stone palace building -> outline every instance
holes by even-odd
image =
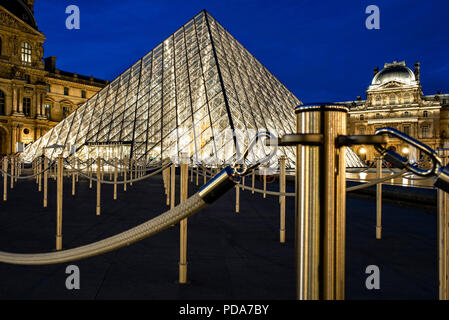
[[[34,0],[0,0],[0,155],[16,153],[16,142],[22,142],[26,145],[35,141],[52,128],[74,110],[107,84],[107,81],[100,80],[90,76],[84,76],[56,69],[56,57],[51,57],[44,59],[44,51],[43,44],[46,39],[43,33],[39,30],[34,17]]]
[[[449,140],[449,94],[423,95],[420,80],[420,63],[415,63],[413,72],[404,62],[385,63],[383,70],[379,71],[379,67],[374,69],[374,76],[367,92],[367,99],[362,101],[359,96],[356,101],[344,102],[350,105],[349,134],[356,135],[374,134],[377,129],[383,127],[392,127],[420,140],[424,143],[435,149],[444,147]],[[392,149],[413,160],[418,160],[421,156],[416,150],[411,148],[397,139],[391,139],[390,144]],[[363,160],[373,161],[377,154],[372,146],[358,146],[353,148],[356,153]]]

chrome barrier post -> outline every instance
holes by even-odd
[[[57,223],[56,246],[56,250],[58,251],[62,250],[62,219],[63,197],[63,159],[62,154],[60,154],[57,159]]]
[[[381,239],[382,237],[382,185],[383,184],[379,183],[376,186],[376,239]],[[382,176],[382,159],[383,158],[380,157],[376,158],[376,178],[381,180]]]
[[[114,158],[114,187],[113,196],[113,200],[117,200],[117,186],[118,168],[118,163],[117,158]]]
[[[448,280],[449,246],[449,194],[438,188],[437,194],[438,204],[438,239],[439,261],[439,300],[449,300],[448,284]],[[444,166],[448,165],[448,154],[446,150],[441,150],[439,155],[441,158]]]
[[[45,208],[47,207],[48,189],[48,173],[49,159],[46,158],[44,154],[43,158],[44,164],[44,192],[43,203],[43,207]]]
[[[281,195],[279,200],[280,202],[280,243],[285,243],[285,216],[286,200],[286,196]],[[280,171],[279,178],[280,192],[285,194],[286,190],[286,157],[281,155],[280,160]]]
[[[4,181],[3,186],[4,184],[3,193],[3,201],[7,201],[7,174],[6,174],[8,171],[8,158],[6,155],[3,159],[3,172],[4,170],[3,177]]]
[[[102,173],[101,166],[102,162],[100,157],[98,157],[97,160],[97,172],[96,176],[97,180],[97,197],[96,210],[96,214],[98,217],[101,213],[101,177]]]
[[[296,194],[296,253],[297,275],[297,298],[303,300],[326,299],[324,300],[344,299],[345,245],[345,226],[346,188],[345,174],[346,170],[345,161],[345,147],[336,146],[336,137],[346,134],[348,108],[338,105],[310,105],[296,107],[298,134],[321,134],[323,138],[322,146],[310,145],[297,145]]]
[[[170,178],[170,209],[173,209],[175,206],[175,194],[176,170],[176,166],[174,162],[171,167]]]
[[[236,213],[239,213],[240,207],[240,188],[238,184],[235,186],[236,192]]]
[[[187,225],[188,221],[187,218],[180,221],[180,250],[179,273],[179,283],[183,284],[187,284]],[[180,203],[186,201],[188,197],[188,191],[189,163],[189,157],[184,152],[181,156],[181,160],[180,189]]]

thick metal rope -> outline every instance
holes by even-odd
[[[239,187],[244,190],[249,191],[253,191],[253,190],[257,193],[265,194],[269,195],[278,196],[295,197],[296,195],[296,193],[289,193],[281,192],[269,191],[267,190],[265,191],[261,189],[254,188],[254,190],[252,187],[241,185],[243,184],[238,184]]]
[[[352,187],[346,189],[346,192],[350,192],[367,188],[378,184],[388,180],[394,179],[403,175],[409,170],[405,169],[398,173],[391,175],[378,179],[373,180],[368,183]]]
[[[46,169],[38,173],[32,175],[26,176],[16,176],[10,174],[10,173],[3,171],[5,170],[0,169],[0,173],[2,174],[6,174],[8,176],[16,179],[23,180],[30,179],[40,175],[53,168],[53,164]]]
[[[168,164],[151,173],[136,179],[131,179],[124,181],[118,181],[116,182],[112,181],[100,180],[93,177],[89,177],[89,175],[84,174],[82,171],[72,167],[72,170],[79,173],[82,176],[90,180],[97,182],[99,181],[102,184],[111,184],[111,185],[115,184],[119,185],[126,184],[133,182],[138,182],[146,179],[158,174],[169,167],[172,164]]]
[[[64,263],[82,259],[106,253],[134,243],[160,232],[169,227],[194,214],[207,205],[197,193],[174,208],[140,225],[119,234],[91,244],[67,250],[56,252],[32,254],[20,254],[16,253],[0,252],[0,262],[12,264],[29,265],[42,265]]]

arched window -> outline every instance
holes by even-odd
[[[380,95],[376,95],[375,100],[375,104],[377,105],[381,105],[381,102],[382,100]]]
[[[397,104],[397,98],[395,94],[391,94],[390,97],[390,104],[392,105]]]
[[[22,64],[26,65],[30,65],[32,61],[32,48],[30,44],[26,42],[24,42],[22,43],[21,52],[21,58]]]
[[[6,101],[4,92],[0,90],[0,115],[5,115],[6,109]]]

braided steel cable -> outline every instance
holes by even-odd
[[[174,208],[138,226],[116,235],[97,242],[71,249],[56,252],[32,254],[27,254],[0,252],[0,262],[11,264],[28,265],[43,265],[63,263],[69,262],[99,255],[105,253],[127,246],[156,234],[178,223],[182,220],[196,213],[206,206],[206,202],[200,197],[199,192]]]

